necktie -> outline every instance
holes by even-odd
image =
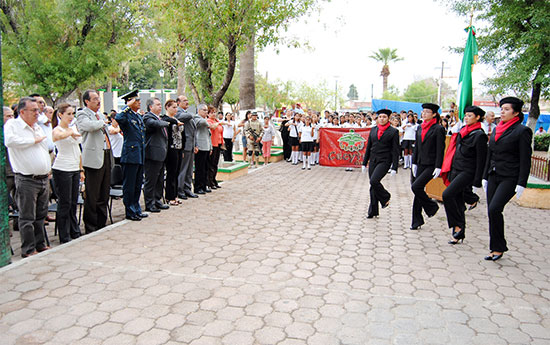
[[[111,148],[111,144],[109,138],[105,129],[105,127],[102,127],[101,130],[103,132],[105,139],[106,148],[110,150]],[[101,120],[99,116],[100,115],[96,113],[96,116],[97,120]]]

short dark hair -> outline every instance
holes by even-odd
[[[41,97],[41,95],[37,93],[32,93],[34,94],[29,95],[29,98]]]
[[[20,111],[25,108],[28,102],[36,102],[36,99],[33,97],[22,97],[19,101],[17,108],[19,112]]]
[[[87,105],[86,102],[86,101],[90,101],[91,97],[90,93],[97,93],[97,91],[92,89],[87,89],[83,94],[82,99],[85,106]]]
[[[156,98],[158,97],[152,97],[154,98],[149,98],[146,102],[146,107],[147,111],[150,111],[151,106],[153,105],[155,100],[158,100],[160,103],[160,99]]]

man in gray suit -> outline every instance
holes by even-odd
[[[194,118],[194,121],[197,129],[196,146],[198,147],[198,151],[195,156],[195,177],[194,190],[196,194],[204,194],[212,191],[207,185],[207,174],[208,158],[212,150],[211,135],[209,124],[206,119],[208,112],[208,106],[205,104],[201,104],[197,107],[198,113]]]
[[[184,123],[184,131],[186,139],[183,151],[182,167],[178,179],[178,197],[182,199],[187,199],[187,197],[196,198],[199,197],[191,191],[192,186],[193,170],[194,155],[198,152],[198,148],[196,144],[197,140],[197,135],[195,122],[193,120],[193,115],[187,112],[189,102],[186,96],[180,95],[177,100],[178,104],[178,109],[175,117],[179,121]]]
[[[170,123],[160,119],[162,108],[161,101],[157,98],[149,98],[146,104],[148,112],[144,116],[143,120],[145,125],[145,155],[144,170],[145,176],[144,189],[143,193],[144,195],[146,211],[157,213],[161,210],[168,209],[169,206],[161,202],[164,186],[164,163],[167,153],[168,144],[167,129]]]
[[[76,121],[77,127],[82,136],[82,164],[85,174],[85,189],[84,212],[83,218],[85,225],[86,234],[102,228],[106,225],[107,215],[107,207],[109,199],[111,168],[113,164],[113,157],[111,153],[111,147],[107,132],[107,120],[103,114],[99,112],[100,106],[100,98],[98,93],[94,90],[86,90],[83,95],[83,102],[86,107],[76,113]]]

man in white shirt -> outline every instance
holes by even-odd
[[[18,106],[19,118],[6,122],[5,129],[5,144],[8,149],[10,162],[15,175],[16,193],[16,200],[19,210],[19,217],[18,221],[21,239],[21,256],[24,258],[49,249],[45,242],[44,229],[44,221],[48,212],[49,187],[48,178],[51,168],[51,161],[44,132],[37,123],[39,112],[38,104],[34,98],[25,97],[20,100]]]

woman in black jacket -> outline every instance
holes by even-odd
[[[370,159],[369,169],[370,189],[370,204],[367,217],[369,219],[379,215],[379,202],[383,208],[389,206],[391,195],[382,185],[381,181],[391,168],[391,175],[394,176],[397,172],[400,149],[399,142],[399,133],[397,129],[390,126],[389,117],[392,112],[388,109],[382,109],[377,111],[378,117],[377,119],[378,125],[370,131],[366,150],[363,162],[362,170],[365,171]]]
[[[411,230],[417,230],[425,223],[422,214],[422,208],[429,217],[433,217],[437,212],[439,208],[436,202],[429,197],[425,191],[425,187],[430,180],[439,177],[443,161],[445,145],[445,130],[440,124],[439,106],[431,103],[422,104],[423,110],[421,114],[423,121],[416,134],[416,142],[412,159],[412,169],[413,181],[411,187],[414,194]]]
[[[519,198],[526,186],[530,171],[532,150],[531,146],[532,138],[532,130],[521,124],[524,116],[522,112],[523,101],[515,97],[506,97],[499,101],[501,109],[501,121],[492,133],[489,142],[487,158],[482,184],[487,194],[489,223],[490,245],[489,244],[490,254],[484,259],[495,261],[501,258],[504,252],[508,250],[504,236],[504,220],[502,211],[514,194]]]
[[[447,217],[448,225],[452,230],[452,238],[448,243],[454,245],[465,238],[465,208],[464,193],[473,186],[480,188],[487,154],[487,136],[481,126],[485,113],[482,109],[476,106],[469,106],[464,111],[464,121],[466,125],[462,128],[450,145],[443,166],[443,172],[449,171],[447,176],[450,183],[443,193],[442,197]],[[446,167],[449,163],[450,167]]]

